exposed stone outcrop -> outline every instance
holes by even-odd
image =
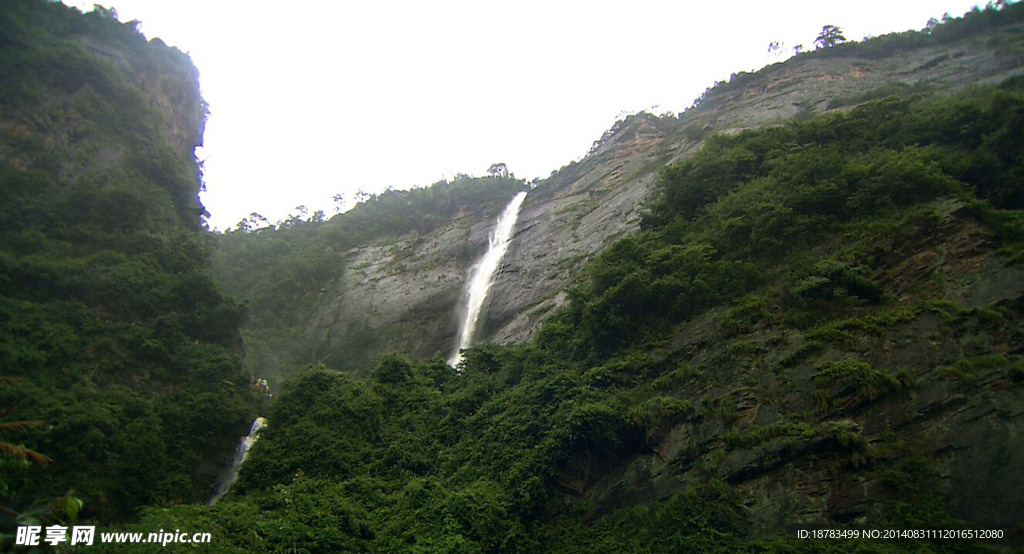
[[[731,133],[849,106],[891,93],[918,90],[953,91],[970,84],[995,82],[1024,73],[1024,60],[1019,47],[1007,48],[1005,44],[1019,44],[1024,31],[1019,25],[1003,29],[999,40],[959,43],[914,49],[885,59],[801,56],[754,73],[736,76],[733,83],[707,96],[700,105],[674,118],[640,113],[617,123],[582,160],[566,166],[538,185],[524,202],[515,233],[485,309],[479,340],[504,343],[528,340],[551,311],[565,302],[564,289],[578,278],[585,261],[619,238],[638,229],[642,206],[663,167],[696,151],[710,132]],[[372,345],[359,360],[370,360],[383,351],[399,351],[420,356],[447,353],[454,343],[462,292],[470,264],[486,250],[486,237],[494,217],[458,219],[428,235],[407,237],[385,244],[356,249],[349,254],[344,276],[330,292],[331,298],[316,319],[317,331],[334,347],[356,350]]]

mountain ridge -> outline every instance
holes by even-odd
[[[850,44],[803,54],[753,73],[740,73],[710,89],[688,111],[672,117],[635,114],[613,125],[582,160],[569,164],[537,184],[526,201],[510,249],[498,274],[482,322],[481,340],[508,343],[528,340],[548,314],[566,302],[565,288],[580,279],[579,267],[617,239],[639,229],[641,208],[663,167],[694,154],[711,133],[737,133],[745,129],[781,124],[788,120],[844,111],[873,98],[939,91],[952,92],[969,85],[998,81],[1024,73],[1019,53],[1020,23],[999,24],[996,36],[941,34],[930,43],[903,32],[871,41],[871,45],[887,40],[891,48]],[[318,335],[317,357],[294,361],[300,364],[327,361],[335,366],[356,370],[382,353],[395,351],[425,358],[446,351],[454,341],[456,314],[470,259],[464,251],[483,252],[489,220],[477,220],[469,235],[462,231],[463,220],[454,220],[434,232],[443,234],[443,241],[418,233],[396,239],[394,247],[406,252],[420,241],[451,246],[424,250],[415,257],[391,255],[388,248],[371,247],[351,253],[345,267],[380,267],[378,279],[369,275],[324,281],[325,301],[304,316],[304,331]],[[354,352],[352,365],[328,353],[333,349]],[[374,341],[343,341],[339,335],[374,337]],[[375,300],[366,302],[370,289]]]
[[[301,215],[262,229],[255,213],[230,234],[203,233],[195,146],[205,108],[186,55],[145,39],[102,7],[87,16],[51,2],[11,0],[0,9],[0,126],[0,182],[5,194],[0,221],[0,433],[0,497],[5,549],[24,522],[128,526],[129,530],[190,529],[212,533],[221,552],[606,552],[639,551],[756,552],[847,551],[850,542],[797,538],[792,528],[930,530],[954,535],[858,542],[856,547],[871,552],[969,552],[1019,548],[1024,476],[1024,330],[1024,149],[1024,4],[999,4],[929,29],[828,48],[714,86],[678,117],[635,114],[614,125],[584,157],[540,183],[527,183],[496,163],[485,177],[461,176],[423,188],[372,195],[343,216]],[[528,189],[518,232],[493,292],[482,343],[466,349],[458,370],[447,365],[465,272],[484,249],[493,220],[510,198]],[[270,420],[230,492],[213,506],[202,505],[233,447],[258,412]],[[105,544],[96,551],[152,551],[155,545]]]

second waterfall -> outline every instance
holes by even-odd
[[[459,337],[455,350],[449,360],[451,366],[456,367],[462,358],[461,350],[470,347],[486,299],[502,260],[509,246],[520,208],[527,194],[524,190],[517,194],[502,212],[489,236],[489,247],[486,253],[471,267],[466,292],[466,311],[460,326]]]

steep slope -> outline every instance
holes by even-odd
[[[233,494],[212,509],[178,507],[149,514],[139,528],[200,526],[221,531],[223,551],[514,552],[982,552],[1022,545],[1024,377],[1024,200],[1024,77],[954,92],[871,91],[818,116],[808,110],[785,122],[706,136],[704,125],[682,127],[679,140],[657,126],[667,120],[636,116],[605,138],[586,162],[563,169],[561,186],[533,189],[534,206],[563,201],[565,208],[591,199],[572,188],[615,182],[615,169],[644,167],[601,155],[639,144],[704,144],[661,169],[641,213],[581,209],[580,227],[598,215],[636,228],[591,258],[551,313],[528,343],[470,347],[458,374],[441,359],[413,360],[394,354],[383,356],[365,379],[321,366],[306,370],[284,386],[270,412],[271,428],[255,447]],[[976,39],[959,31],[977,26],[985,32],[1020,24],[1024,6],[976,12],[935,32],[926,47]],[[543,225],[571,234],[571,226],[534,210],[522,234]],[[694,114],[739,89],[743,77],[703,96]],[[844,537],[799,538],[794,527],[802,525],[844,533]],[[877,52],[870,41],[838,57]],[[919,47],[917,34],[900,39]]]
[[[4,425],[2,445],[24,445],[54,463],[26,464],[24,451],[5,449],[0,471],[4,534],[16,516],[54,521],[73,494],[85,502],[82,515],[109,521],[131,517],[142,504],[205,499],[237,436],[242,434],[255,404],[240,370],[239,306],[223,297],[205,269],[211,245],[201,227],[200,174],[193,150],[201,141],[206,110],[198,89],[197,72],[185,54],[143,36],[102,9],[86,15],[55,2],[12,0],[0,6],[0,273],[0,404],[4,421],[25,420],[35,423]]]
[[[477,178],[465,176],[409,191],[391,191],[371,196],[353,209],[328,221],[320,213],[307,221],[297,218],[255,230],[229,232],[220,237],[220,245],[213,261],[214,271],[229,293],[248,302],[250,317],[244,332],[248,364],[251,372],[281,382],[309,363],[319,363],[366,374],[382,352],[397,350],[421,356],[447,355],[455,343],[458,322],[456,312],[467,270],[485,246],[490,225],[508,200],[528,185],[511,175]]]
[[[640,207],[662,167],[694,153],[710,133],[731,133],[825,113],[886,96],[934,91],[952,92],[965,87],[1001,81],[1009,77],[1024,74],[1024,26],[1014,22],[959,40],[908,48],[898,40],[901,35],[880,40],[862,50],[844,47],[801,55],[751,74],[733,75],[728,83],[720,83],[695,102],[695,107],[676,117],[657,117],[640,113],[614,125],[581,162],[570,164],[542,183],[525,203],[518,231],[493,294],[486,326],[488,338],[503,343],[527,340],[551,310],[562,303],[557,294],[572,282],[582,261],[602,251],[609,243],[638,228]]]
[[[344,274],[327,290],[330,295],[314,322],[317,333],[322,335],[325,348],[332,352],[329,360],[345,359],[341,367],[368,369],[382,353],[396,351],[421,357],[448,356],[456,342],[465,285],[470,266],[487,247],[488,234],[498,214],[512,194],[504,193],[488,209],[461,213],[452,221],[425,235],[403,236],[356,248],[347,253]],[[508,192],[523,188],[522,183]]]
[[[747,532],[757,533],[798,523],[871,524],[900,512],[900,526],[937,525],[924,513],[945,506],[957,518],[1014,534],[1021,486],[1022,362],[1024,203],[1019,184],[1021,81],[1018,77],[994,89],[973,89],[969,95],[880,100],[832,117],[710,141],[698,156],[665,172],[660,193],[643,225],[649,230],[606,251],[591,268],[592,282],[572,307],[544,329],[559,348],[595,364],[605,355],[632,347],[630,354],[589,372],[595,386],[633,389],[633,422],[645,428],[641,442],[627,449],[581,453],[564,467],[558,481],[567,501],[596,507],[587,517],[668,500],[712,477],[729,484],[748,508]]]
[[[269,418],[275,423],[254,450],[228,508],[153,516],[147,525],[182,525],[190,516],[206,525],[236,528],[246,513],[260,532],[232,545],[259,550],[292,540],[305,547],[375,551],[586,552],[656,551],[735,552],[848,551],[847,542],[798,540],[791,527],[804,524],[831,529],[992,530],[1000,541],[916,535],[860,543],[875,552],[962,552],[1018,544],[1024,469],[1020,439],[1024,416],[1024,199],[1019,195],[1024,79],[957,95],[883,99],[831,117],[710,139],[700,152],[663,172],[639,232],[615,242],[587,266],[586,277],[528,345],[472,347],[458,375],[441,360],[413,361],[389,354],[365,380],[320,367],[286,385]],[[311,527],[335,530],[324,536],[303,531]]]
[[[691,156],[711,133],[732,133],[826,113],[847,111],[854,105],[884,96],[955,91],[964,87],[999,81],[1023,72],[1022,26],[1010,18],[995,22],[982,13],[967,24],[940,27],[930,37],[916,32],[880,38],[864,45],[846,45],[802,55],[752,74],[739,74],[707,91],[692,108],[676,117],[637,114],[615,124],[581,161],[569,164],[537,185],[525,201],[512,243],[485,309],[480,340],[507,343],[528,340],[552,310],[566,303],[565,288],[578,280],[586,261],[626,234],[637,231],[642,204],[664,165]],[[304,292],[316,298],[300,317],[299,334],[315,336],[302,356],[289,356],[287,365],[328,362],[331,366],[364,371],[380,353],[395,351],[422,357],[448,353],[457,331],[458,313],[469,264],[484,251],[493,210],[484,217],[465,218],[456,213],[427,231],[420,228],[409,234],[392,234],[346,251],[329,273],[323,273]],[[277,359],[273,348],[261,348],[262,360]],[[281,360],[264,362],[275,376]],[[244,290],[239,294],[253,302]]]

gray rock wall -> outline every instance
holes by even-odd
[[[565,302],[564,289],[580,277],[586,261],[626,234],[638,230],[643,201],[649,195],[662,168],[695,152],[710,132],[730,133],[783,122],[790,118],[848,109],[856,104],[893,93],[908,93],[918,90],[956,90],[970,84],[1000,81],[1024,73],[1024,27],[1002,28],[999,40],[974,41],[913,50],[885,59],[798,57],[740,78],[738,82],[677,117],[638,114],[616,124],[581,161],[568,164],[531,191],[522,208],[512,242],[488,299],[478,340],[505,343],[529,340],[547,315]],[[342,368],[357,359],[371,361],[382,352],[397,351],[417,356],[447,355],[455,343],[463,290],[469,267],[487,249],[487,235],[495,217],[475,219],[466,215],[426,236],[409,236],[390,243],[365,246],[349,253],[344,276],[330,291],[330,299],[314,320],[317,331]]]

